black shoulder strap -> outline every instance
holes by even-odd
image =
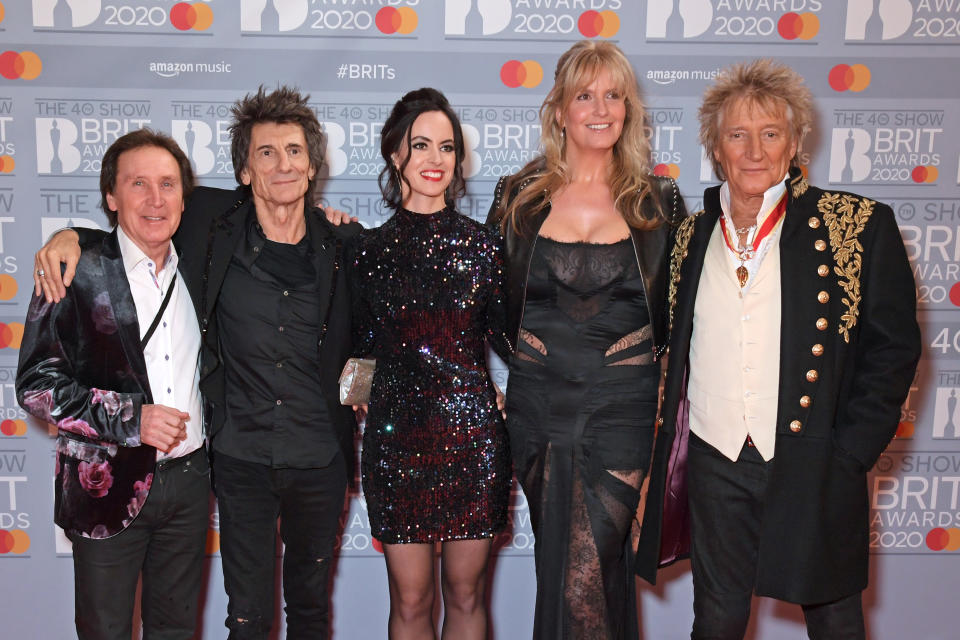
[[[177,274],[175,270],[173,276],[161,305],[150,326],[140,342],[141,349],[144,349],[155,331],[166,308],[172,296],[172,294],[177,278]]]

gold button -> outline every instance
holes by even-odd
[[[817,298],[820,303],[824,304],[828,302],[830,298],[829,293],[823,290],[818,293]]]
[[[817,251],[824,251],[826,248],[826,243],[823,239],[818,239],[815,243],[815,247]]]
[[[818,371],[815,369],[810,369],[806,374],[806,380],[810,382],[816,382],[818,379]]]
[[[805,395],[800,398],[800,403],[801,407],[806,408],[810,406],[812,401],[811,400],[810,396],[806,395]]]
[[[817,270],[818,275],[822,277],[826,277],[829,273],[829,269],[827,265],[823,264],[820,264]]]
[[[814,216],[809,218],[808,223],[809,227],[815,229],[819,227],[820,225],[820,219]]]
[[[828,322],[826,318],[821,317],[816,321],[816,325],[817,329],[822,330],[820,331],[827,329],[828,325]]]
[[[801,430],[802,424],[799,420],[794,420],[790,422],[789,428],[792,432],[796,433]]]
[[[824,351],[823,345],[818,343],[819,344],[815,344],[811,347],[811,351],[813,355],[818,357],[822,355]]]

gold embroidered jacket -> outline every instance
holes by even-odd
[[[771,468],[759,552],[757,594],[799,603],[828,602],[864,589],[867,582],[868,497],[865,475],[894,435],[920,353],[915,284],[892,210],[887,206],[851,193],[825,191],[809,185],[797,168],[788,177],[788,205],[779,241],[781,276],[781,333],[776,448]],[[694,304],[709,239],[720,215],[719,186],[705,190],[703,211],[681,223],[672,255],[668,288],[671,333],[669,364],[638,554],[637,572],[652,583],[657,567],[685,556],[689,547],[686,508],[685,464],[687,435],[685,389]]]

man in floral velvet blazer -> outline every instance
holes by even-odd
[[[31,300],[20,353],[17,383],[18,402],[33,415],[58,426],[55,489],[55,522],[64,529],[74,545],[77,632],[80,638],[130,638],[137,579],[143,572],[142,613],[145,638],[192,638],[196,619],[209,507],[209,466],[203,441],[202,414],[198,387],[200,331],[190,296],[177,273],[178,258],[170,244],[194,181],[189,162],[172,138],[142,129],[119,138],[105,154],[101,179],[103,206],[115,231],[84,246],[73,284],[60,304],[50,304],[40,295]]]

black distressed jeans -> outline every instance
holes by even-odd
[[[280,536],[285,546],[283,565],[283,589],[289,640],[330,638],[330,570],[347,481],[344,461],[340,454],[328,467],[312,469],[273,468],[269,466],[240,460],[215,452],[213,456],[214,491],[218,500],[223,574],[228,600],[227,626],[230,640],[266,639],[274,623],[276,541],[278,517],[280,522]]]

